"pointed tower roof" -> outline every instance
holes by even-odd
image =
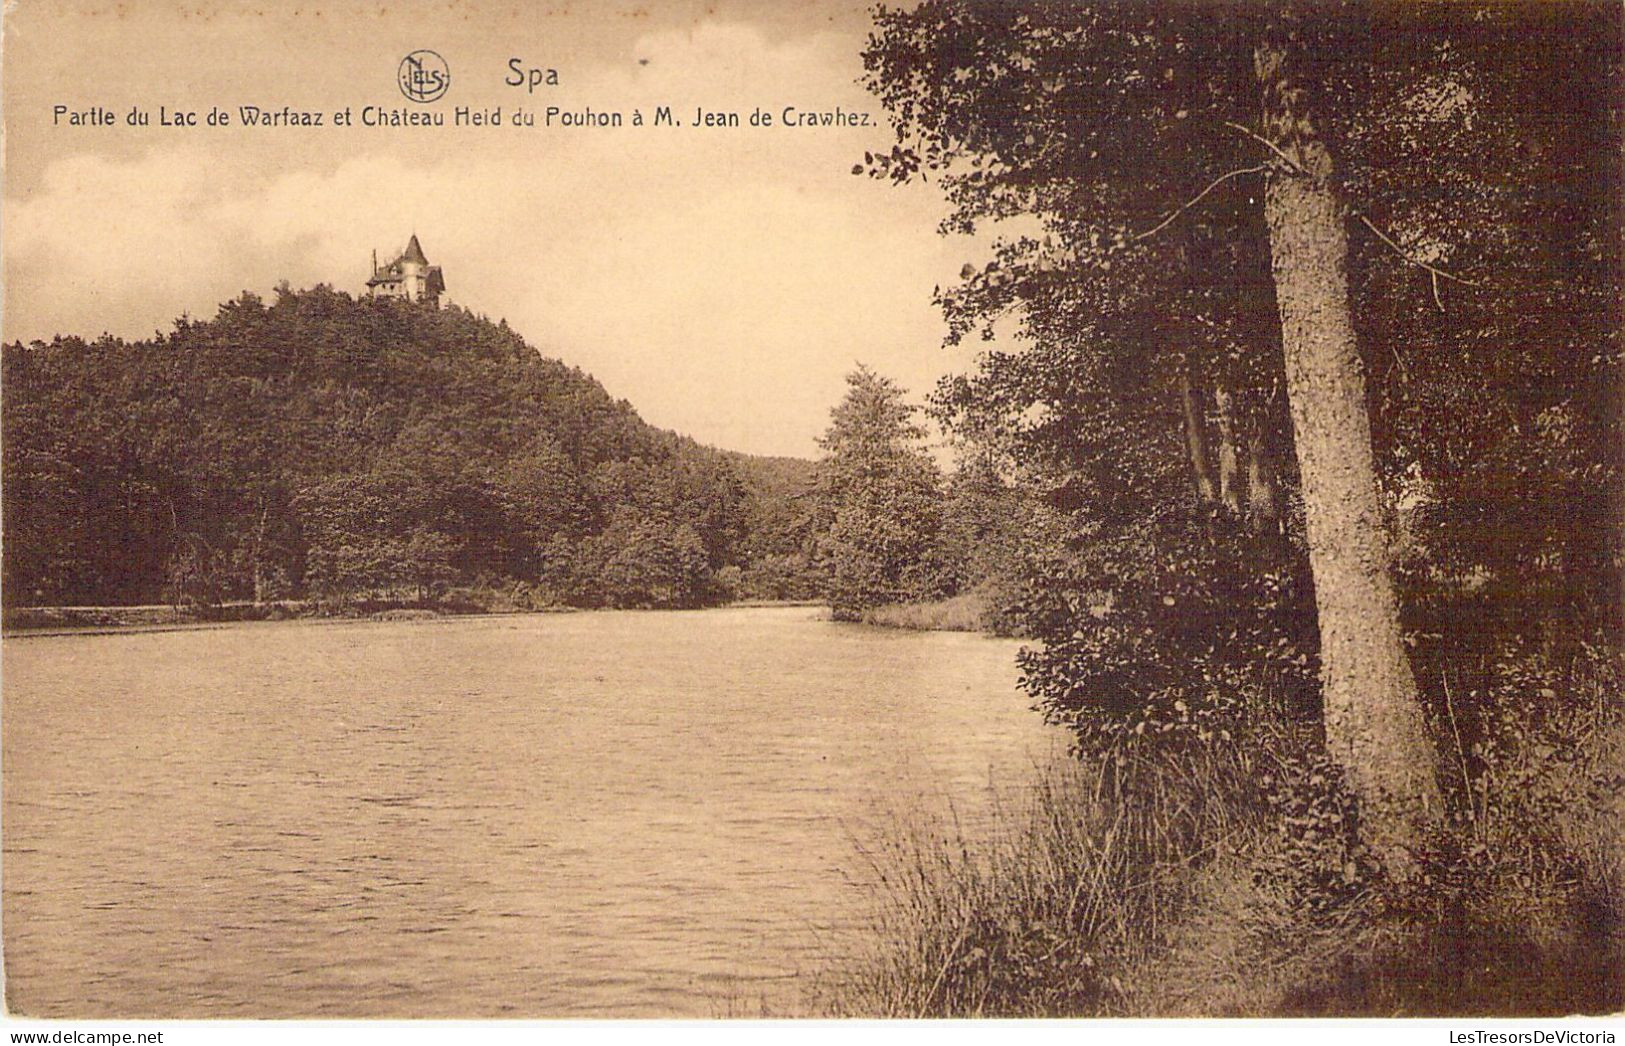
[[[427,260],[414,233],[400,259],[403,262],[412,262],[422,265],[428,265]]]

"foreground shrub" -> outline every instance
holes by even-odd
[[[1620,832],[1625,805],[1625,740],[1617,656],[1586,646],[1581,656],[1561,666],[1542,654],[1506,656],[1488,673],[1488,691],[1461,696],[1485,702],[1473,712],[1478,739],[1452,752],[1463,801],[1433,841],[1422,877],[1403,890],[1388,882],[1356,841],[1356,812],[1322,758],[1283,759],[1281,776],[1269,780],[1270,828],[1251,837],[1249,848],[1231,850],[1192,876],[1185,922],[1145,982],[1166,988],[1133,1001],[1134,1011],[1164,1015],[1552,1015],[1617,1011],[1625,1001],[1625,853]],[[1442,725],[1452,743],[1461,731]]]

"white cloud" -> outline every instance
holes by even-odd
[[[587,369],[654,422],[721,445],[763,452],[810,454],[847,370],[860,358],[921,394],[956,360],[938,348],[942,326],[929,300],[932,284],[949,281],[968,255],[968,246],[943,243],[933,227],[942,207],[933,187],[899,190],[849,175],[852,159],[890,134],[881,126],[867,131],[723,130],[682,129],[514,133],[470,131],[333,135],[354,151],[290,160],[243,130],[222,149],[169,145],[132,158],[77,154],[54,162],[31,194],[6,198],[6,339],[64,333],[144,335],[185,311],[197,317],[245,287],[264,293],[279,280],[360,290],[371,248],[396,249],[412,230],[446,273],[450,299],[508,321],[543,350]],[[827,34],[775,45],[749,26],[708,24],[691,31],[654,33],[630,44],[628,61],[584,73],[567,88],[523,104],[651,109],[656,104],[749,111],[753,106],[874,107],[858,87],[856,46]],[[510,109],[525,96],[510,90],[487,101]]]

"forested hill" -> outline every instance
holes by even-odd
[[[761,463],[711,449],[648,424],[589,375],[536,353],[515,331],[466,312],[363,299],[320,287],[279,293],[272,305],[247,292],[206,322],[179,321],[171,334],[137,342],[59,337],[50,344],[10,345],[3,350],[4,600],[7,606],[310,599],[333,603],[433,600],[455,591],[497,593],[520,604],[698,605],[739,595],[776,596],[751,561],[795,554],[789,506],[763,503],[783,496],[785,470],[811,469],[811,462]],[[773,534],[752,534],[751,522],[776,520]]]

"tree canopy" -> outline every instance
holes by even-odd
[[[518,593],[521,602],[691,606],[723,599],[759,559],[798,548],[790,537],[745,542],[750,519],[767,514],[783,489],[757,482],[755,458],[719,453],[648,425],[585,373],[540,355],[508,327],[456,309],[432,310],[396,302],[360,300],[320,287],[264,301],[247,292],[204,323],[183,318],[169,334],[138,342],[70,338],[4,348],[5,589],[9,605],[261,600],[302,596],[329,601],[429,599],[461,585]],[[811,473],[806,462],[776,468]]]
[[[953,342],[975,333],[997,341],[972,374],[945,382],[934,399],[940,417],[1021,474],[1069,519],[1048,555],[1034,561],[1026,682],[1052,716],[1075,725],[1085,743],[1120,753],[1153,737],[1229,738],[1262,682],[1284,690],[1321,728],[1396,869],[1440,812],[1412,660],[1485,640],[1460,604],[1486,596],[1475,577],[1583,630],[1618,605],[1620,490],[1619,211],[1618,8],[1577,4],[1009,4],[930,0],[910,10],[881,9],[865,60],[869,84],[894,117],[898,140],[853,169],[877,178],[936,180],[953,206],[944,231],[995,230],[995,257],[939,293]]]
[[[935,546],[941,519],[940,473],[922,444],[924,433],[902,391],[893,381],[862,366],[848,375],[846,396],[832,411],[830,426],[819,442],[826,456],[819,462],[817,496],[817,547],[825,578],[825,594],[837,620],[856,620],[863,610],[877,605],[927,599],[939,594]]]

